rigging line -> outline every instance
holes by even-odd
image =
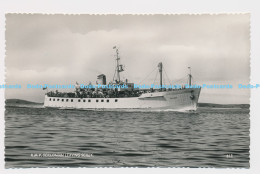
[[[186,80],[187,76],[186,74],[186,76],[176,81],[173,82],[176,83],[182,80]]]
[[[183,81],[179,81],[178,84],[177,83],[177,82],[173,85],[176,85],[183,84],[183,83],[186,84],[186,81],[182,80]]]
[[[114,61],[115,65],[115,69],[113,79],[113,83],[115,79],[116,70],[117,72],[116,60]]]
[[[166,77],[170,85],[172,85],[168,76],[165,69],[164,68],[163,66],[164,73],[166,74]]]
[[[113,82],[114,82],[115,76],[116,71],[115,70],[113,78]]]
[[[146,77],[147,78],[153,73],[156,68],[157,70],[157,67],[155,67],[142,81],[141,80],[139,84],[141,84],[145,79],[146,81]]]
[[[157,71],[153,84],[155,84],[156,78],[157,80],[158,71]]]
[[[162,78],[163,76],[163,84],[164,86],[166,82],[165,81],[165,75],[166,77],[165,73],[164,68],[161,68],[164,70],[162,71],[163,75]]]
[[[165,76],[163,74],[162,78],[164,78],[162,80],[164,86],[165,84]],[[162,68],[164,71],[163,67]]]
[[[194,81],[197,81],[192,77],[190,78]]]
[[[196,84],[197,86],[198,83],[199,82],[192,77],[192,79],[195,85]]]

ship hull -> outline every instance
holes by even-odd
[[[65,109],[125,109],[123,108],[130,109],[161,109],[184,110],[197,110],[198,101],[200,93],[201,88],[190,88],[188,89],[182,89],[170,91],[160,92],[147,93],[143,94],[139,97],[115,98],[77,98],[55,97],[50,97],[45,95],[44,107],[58,108]]]

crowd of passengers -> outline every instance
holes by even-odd
[[[123,91],[119,91],[116,89],[111,89],[105,90],[107,89],[97,90],[92,90],[80,89],[76,89],[76,91],[74,92],[59,92],[58,90],[54,91],[51,91],[47,92],[47,96],[50,97],[59,97],[78,98],[115,98],[134,97],[138,97],[145,93],[152,93],[160,90],[149,89],[141,90]],[[172,89],[162,89],[162,91],[169,91]]]
[[[156,90],[152,88],[150,89],[146,89],[130,90],[118,91],[118,89],[117,88],[113,89],[88,89],[76,88],[75,92],[59,92],[58,90],[54,91],[47,92],[47,96],[50,97],[55,97],[82,98],[115,98],[134,97],[138,97],[145,93],[151,93],[161,91],[166,91],[179,90],[185,88],[184,85],[183,87],[179,89],[175,89],[169,88],[168,89],[164,88],[160,89],[156,89]]]

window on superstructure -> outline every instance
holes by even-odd
[[[86,102],[85,98],[83,101],[84,102]]]
[[[102,102],[104,102],[103,98],[101,101]]]
[[[73,99],[71,99],[71,102],[73,102]]]
[[[109,102],[109,99],[106,101]]]
[[[48,100],[51,101],[51,98]]]
[[[98,100],[95,101],[98,102]]]
[[[89,102],[91,102],[90,98],[88,101]]]
[[[52,100],[55,101],[55,99]]]
[[[56,100],[59,101],[59,99]]]
[[[70,99],[66,99],[66,102],[70,101],[68,100]]]
[[[79,98],[78,102],[82,101],[80,100]]]
[[[115,102],[118,102],[118,99],[115,99]]]
[[[62,99],[62,103],[64,100],[65,99]]]

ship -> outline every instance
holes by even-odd
[[[188,75],[188,87],[183,86],[176,88],[165,88],[163,84],[163,66],[162,62],[159,62],[158,67],[158,71],[160,78],[159,80],[160,82],[159,88],[156,89],[152,88],[145,89],[135,88],[135,84],[128,81],[128,79],[122,80],[120,77],[120,73],[126,69],[120,62],[119,50],[116,46],[112,48],[115,49],[116,54],[115,55],[116,63],[114,76],[112,81],[107,84],[106,81],[106,75],[102,74],[98,75],[96,85],[89,84],[88,86],[96,86],[91,88],[83,88],[77,83],[76,83],[74,92],[60,92],[56,90],[56,92],[52,91],[45,93],[44,107],[48,108],[71,109],[133,109],[148,109],[163,110],[186,111],[196,111],[201,90],[201,87],[192,88],[192,80],[191,69]],[[103,88],[103,86],[109,86],[112,88]]]

